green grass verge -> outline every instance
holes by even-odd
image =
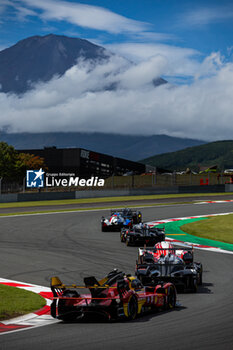
[[[46,303],[44,298],[39,295],[35,293],[14,287],[4,285],[0,283],[0,321],[23,315],[37,310],[43,307]]]
[[[207,218],[206,220],[197,221],[192,223],[190,223],[180,226],[181,230],[189,234],[203,238],[205,238],[223,242],[233,244],[233,214],[226,215]]]
[[[102,203],[110,202],[133,201],[160,199],[183,198],[208,197],[214,196],[227,195],[233,195],[233,193],[227,193],[208,193],[174,194],[169,194],[151,195],[129,196],[110,197],[92,198],[73,199],[59,200],[34,201],[24,202],[0,203],[0,208],[8,208],[23,207],[44,206],[48,206],[76,204]]]

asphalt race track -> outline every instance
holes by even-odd
[[[173,311],[146,315],[131,322],[117,322],[113,323],[99,322],[65,324],[62,322],[47,326],[0,336],[0,349],[28,350],[93,349],[136,349],[186,349],[233,349],[233,255],[195,250],[195,260],[202,262],[204,266],[203,285],[197,294],[186,293],[177,295],[181,306]],[[0,217],[0,277],[47,286],[49,286],[51,276],[58,275],[64,283],[82,283],[83,277],[94,274],[98,279],[116,267],[128,273],[134,273],[135,262],[137,254],[137,247],[127,247],[120,241],[118,232],[102,233],[100,229],[100,219],[101,215],[107,215],[108,211],[94,212],[61,213],[49,215],[40,215],[8,217]],[[144,221],[204,214],[227,212],[233,212],[233,203],[222,204],[184,205],[165,206],[142,209]]]

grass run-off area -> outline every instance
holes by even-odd
[[[233,213],[228,215],[210,217],[204,220],[197,221],[193,223],[186,224],[180,227],[184,232],[193,235],[204,238],[206,238],[223,242],[233,244]]]
[[[26,290],[0,284],[0,321],[8,319],[26,314],[37,310],[43,307],[46,303],[44,298],[37,294]]]
[[[184,198],[207,197],[226,195],[233,195],[232,192],[227,193],[206,193],[174,194],[167,194],[149,195],[127,196],[110,197],[92,198],[67,199],[61,200],[56,200],[36,201],[20,202],[4,203],[0,203],[0,208],[10,208],[22,207],[45,206],[56,206],[63,205],[78,204],[101,203],[114,202],[133,201],[148,200],[159,199]]]

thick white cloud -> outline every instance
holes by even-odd
[[[126,70],[122,73],[118,75],[119,82],[121,87],[129,89],[133,89],[142,88],[142,86],[146,84],[151,83],[152,79],[158,77],[164,71],[167,64],[167,59],[160,55],[155,56],[150,58],[150,59],[131,66]]]
[[[195,78],[199,78],[203,76],[210,76],[216,74],[217,71],[223,67],[224,67],[224,62],[223,64],[224,58],[223,56],[222,58],[220,52],[213,52],[213,53],[204,59],[203,61],[199,66],[197,73],[195,74]]]
[[[154,43],[135,43],[125,42],[127,43],[117,44],[105,45],[105,47],[112,51],[121,55],[135,62],[139,62],[147,60],[158,55],[162,56],[166,59],[167,63],[166,68],[166,76],[194,76],[198,72],[200,64],[195,58],[201,56],[200,52],[196,50],[189,48],[184,48],[176,46]]]
[[[61,78],[55,78],[48,83],[38,85],[35,90],[28,92],[22,97],[0,93],[1,114],[0,121],[0,128],[8,127],[10,132],[83,131],[110,132],[129,134],[167,134],[173,136],[196,138],[208,140],[225,139],[232,139],[233,129],[232,121],[233,101],[233,63],[222,63],[220,55],[213,54],[202,63],[202,74],[191,85],[173,86],[168,84],[155,88],[150,81],[165,72],[168,60],[158,55],[133,67],[125,60],[116,56],[110,57],[109,61],[95,66],[81,61],[73,67]],[[105,86],[114,86],[118,88],[112,90],[104,90]],[[217,61],[217,67],[214,71],[213,66]]]

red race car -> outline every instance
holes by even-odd
[[[137,316],[146,312],[161,309],[171,309],[175,307],[176,303],[176,288],[171,282],[160,283],[155,286],[143,286],[141,282],[135,277],[119,272],[115,269],[104,278],[98,282],[94,276],[84,278],[84,282],[85,286],[82,287],[74,285],[68,286],[63,284],[58,277],[52,277],[51,282],[51,289],[53,293],[53,301],[51,305],[51,313],[52,317],[68,322],[77,320],[87,315],[93,314],[103,316],[109,320],[114,319],[135,319]],[[89,289],[89,292],[80,294],[77,290],[82,288]]]

